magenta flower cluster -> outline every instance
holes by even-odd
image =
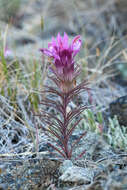
[[[51,58],[52,58],[53,63],[53,67],[52,68],[53,72],[57,75],[57,77],[65,81],[72,81],[74,78],[74,71],[75,73],[74,64],[75,63],[74,58],[79,51],[81,47],[81,40],[79,35],[74,38],[70,44],[69,43],[69,39],[67,34],[65,32],[63,37],[61,37],[60,33],[58,33],[57,38],[57,40],[54,39],[54,37],[52,37],[52,42],[48,44],[48,48],[47,49],[45,48],[40,49],[42,53],[46,55]]]

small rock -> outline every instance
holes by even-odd
[[[93,173],[91,169],[78,167],[76,166],[71,166],[73,167],[69,167],[63,174],[63,175],[59,177],[60,180],[64,182],[68,182],[80,184],[86,184],[90,183],[93,177]]]
[[[60,165],[59,172],[62,174],[69,168],[73,166],[73,164],[71,160],[65,160],[61,166]]]
[[[116,99],[115,101],[111,102],[109,106],[110,108],[111,117],[115,116],[116,114],[120,124],[126,126],[127,126],[127,95],[124,96],[122,96]]]

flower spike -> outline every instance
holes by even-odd
[[[77,73],[74,66],[75,63],[74,58],[80,50],[81,46],[81,40],[79,35],[75,37],[72,41],[70,45],[69,44],[69,39],[67,34],[65,32],[63,38],[58,32],[57,39],[56,41],[54,37],[52,37],[52,42],[48,43],[48,47],[47,49],[45,48],[40,49],[42,53],[50,58],[52,58],[53,62],[53,67],[52,65],[51,69],[56,76],[60,79],[60,85],[62,85],[64,82],[64,86],[61,86],[61,91],[62,90],[64,90],[64,92],[67,92],[68,90],[73,88],[77,74]]]

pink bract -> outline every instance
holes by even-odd
[[[5,58],[6,58],[12,54],[11,50],[7,48],[9,47],[6,46],[4,52],[4,54]]]
[[[76,36],[69,45],[69,39],[67,34],[65,32],[63,37],[58,33],[56,41],[54,37],[52,37],[52,41],[49,43],[48,44],[48,48],[44,48],[40,49],[43,54],[53,59],[53,65],[52,70],[59,78],[64,80],[65,81],[69,81],[71,82],[74,78],[75,69],[74,68],[74,58],[80,50],[81,46],[81,42],[80,35]]]

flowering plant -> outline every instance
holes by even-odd
[[[56,41],[53,36],[52,42],[48,44],[48,49],[44,48],[40,49],[43,54],[49,57],[52,62],[50,68],[53,73],[53,76],[48,76],[50,80],[51,80],[55,83],[56,87],[48,86],[45,85],[44,93],[51,93],[58,96],[59,98],[57,102],[52,100],[47,97],[41,101],[41,104],[49,107],[53,107],[58,113],[59,111],[60,118],[44,110],[41,110],[41,114],[38,116],[42,116],[44,123],[48,124],[49,128],[44,126],[43,127],[46,133],[58,146],[51,144],[49,145],[52,147],[62,156],[66,159],[71,159],[73,150],[76,144],[78,144],[80,140],[87,132],[82,133],[80,137],[74,142],[70,146],[69,140],[76,127],[82,119],[80,116],[83,111],[88,107],[84,106],[80,106],[75,108],[70,111],[67,110],[69,104],[73,99],[76,96],[83,90],[87,89],[86,85],[87,85],[85,80],[76,86],[76,81],[77,75],[78,77],[80,73],[80,69],[77,65],[76,67],[75,64],[74,58],[80,50],[81,46],[81,40],[79,35],[75,37],[69,45],[69,38],[65,32],[63,37],[58,33]],[[84,154],[84,150],[83,152],[78,156],[82,156]],[[75,117],[76,121],[74,122]]]

